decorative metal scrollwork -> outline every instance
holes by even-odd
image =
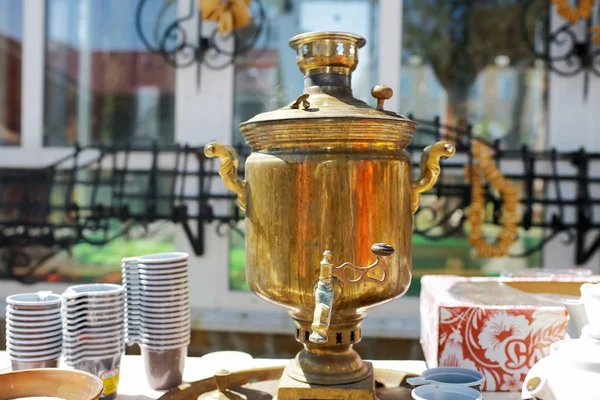
[[[223,69],[233,64],[237,57],[245,55],[252,49],[257,48],[258,42],[262,37],[267,44],[270,40],[270,30],[267,19],[265,9],[261,0],[252,0],[250,7],[252,21],[248,26],[234,31],[229,35],[224,35],[219,33],[216,26],[208,36],[203,36],[203,18],[197,7],[197,0],[189,0],[188,12],[181,16],[178,13],[178,1],[172,0],[165,0],[156,15],[151,34],[144,29],[143,22],[145,18],[144,12],[150,0],[139,0],[135,17],[135,25],[138,36],[148,51],[161,55],[165,62],[175,68],[186,68],[196,64],[198,72],[198,87],[201,64],[211,69]],[[198,38],[191,37],[184,25],[197,18]],[[257,52],[256,57],[260,57],[261,52]],[[174,12],[178,17],[172,18]]]
[[[589,73],[600,78],[600,46],[594,44],[595,32],[593,25],[595,11],[600,19],[600,7],[595,4],[589,17],[576,21],[566,20],[557,15],[556,20],[562,20],[555,29],[552,25],[552,15],[555,8],[549,0],[527,0],[523,2],[522,29],[525,41],[533,55],[544,62],[551,71],[563,77],[572,77],[581,73],[585,74],[584,96],[587,98],[589,87]]]

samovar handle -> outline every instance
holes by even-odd
[[[442,141],[427,147],[423,151],[420,161],[420,177],[412,183],[412,213],[414,213],[419,209],[420,198],[421,194],[431,189],[436,183],[440,174],[441,169],[439,163],[440,159],[448,158],[454,155],[456,150],[454,145],[448,142]],[[377,85],[372,88],[371,95],[377,99],[377,110],[384,111],[384,102],[393,96],[393,90],[385,85]]]
[[[392,246],[382,243],[372,245],[371,250],[377,257],[374,263],[364,267],[357,266],[351,263],[347,262],[335,267],[332,262],[332,253],[328,250],[324,251],[323,255],[323,259],[320,263],[320,272],[319,279],[315,293],[315,307],[312,326],[311,327],[312,332],[308,340],[313,343],[326,343],[328,340],[328,332],[330,324],[332,312],[332,306],[334,294],[333,285],[333,277],[335,276],[340,279],[343,284],[348,285],[356,284],[366,279],[373,280],[379,282],[384,282],[389,275],[389,271],[386,259],[384,258],[392,255],[396,252]],[[383,270],[383,275],[379,278],[367,275],[371,270],[377,266],[381,266]],[[347,277],[347,271],[352,271],[353,277]]]
[[[420,163],[420,177],[412,183],[412,197],[411,201],[412,205],[412,213],[415,213],[419,207],[421,194],[431,189],[436,183],[441,171],[440,164],[440,160],[453,156],[455,154],[456,150],[455,146],[448,142],[442,141],[425,148],[421,156]]]
[[[232,146],[216,142],[211,142],[205,146],[204,153],[207,157],[212,158],[218,157],[221,164],[219,170],[219,174],[222,178],[227,188],[238,195],[238,205],[242,211],[246,210],[246,192],[247,183],[239,177],[237,172],[239,164],[237,152],[235,150]]]

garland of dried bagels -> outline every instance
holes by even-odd
[[[217,29],[220,34],[230,34],[235,30],[239,29],[247,25],[251,19],[249,9],[251,0],[199,0],[199,5],[202,18],[206,20],[218,22]]]
[[[589,19],[592,15],[595,3],[595,0],[580,0],[578,6],[575,7],[570,5],[570,0],[553,0],[553,2],[557,7],[557,13],[572,24],[574,24],[583,19]],[[600,44],[600,25],[597,25],[590,28],[590,32],[593,36],[593,42]]]
[[[495,165],[489,148],[483,142],[473,141],[472,152],[477,164],[465,167],[465,178],[471,182],[471,203],[468,218],[471,228],[468,238],[469,243],[476,249],[478,257],[501,257],[507,255],[510,248],[517,239],[517,208],[518,202],[517,191],[511,181],[505,178]],[[485,191],[481,179],[481,173],[491,187],[501,193],[503,202],[501,223],[503,227],[498,235],[497,245],[493,245],[487,242],[483,235],[483,215],[485,207]]]

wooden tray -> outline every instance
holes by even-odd
[[[278,383],[285,367],[270,367],[245,370],[234,372],[229,375],[229,389],[246,396],[250,400],[268,400],[276,398]],[[418,376],[414,374],[393,370],[376,368],[374,373],[377,384],[376,390],[378,399],[383,400],[389,399],[402,400],[410,400],[412,387],[406,383],[406,378]],[[196,400],[200,395],[217,390],[216,378],[212,377],[191,383],[185,383],[161,396],[158,400]]]

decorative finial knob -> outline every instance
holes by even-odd
[[[387,244],[383,243],[377,243],[372,245],[371,250],[374,254],[378,256],[385,257],[393,255],[395,253],[395,249],[391,246]]]
[[[225,392],[229,387],[229,381],[231,376],[231,372],[227,370],[223,369],[219,369],[221,370],[216,371],[213,375],[214,378],[219,391],[221,392]]]
[[[372,88],[371,93],[373,97],[377,99],[377,110],[383,110],[384,101],[390,99],[393,95],[393,90],[385,85],[377,85]]]

